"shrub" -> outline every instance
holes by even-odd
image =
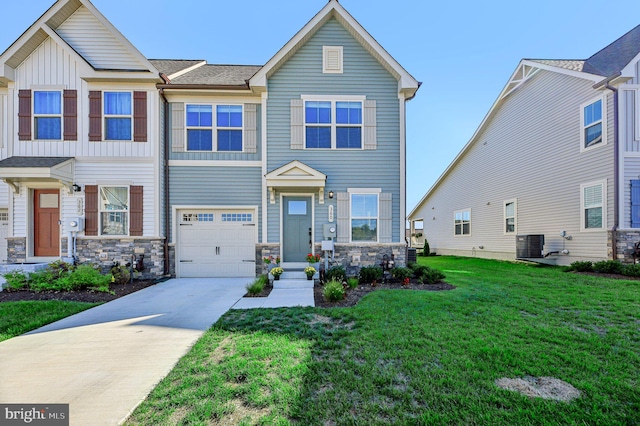
[[[640,277],[640,264],[629,264],[623,266],[621,273],[626,276],[635,277]]]
[[[49,263],[47,268],[51,273],[54,279],[56,280],[61,277],[67,275],[75,269],[75,265],[59,260]]]
[[[422,256],[429,256],[430,254],[430,247],[428,242],[426,238],[425,238],[423,247],[423,251]]]
[[[266,275],[261,275],[258,277],[251,283],[246,285],[247,292],[251,295],[256,295],[261,293],[264,289],[268,281],[268,276]]]
[[[359,274],[359,281],[363,283],[371,283],[375,280],[376,281],[381,279],[383,275],[383,269],[379,266],[374,265],[372,266],[365,266],[360,269]]]
[[[88,288],[98,291],[107,292],[109,291],[110,276],[102,275],[93,265],[79,265],[75,271],[68,275],[59,279],[58,282],[61,288],[70,291]]]
[[[593,263],[590,261],[576,261],[571,263],[569,269],[568,267],[568,271],[583,272],[593,272]]]
[[[621,273],[623,266],[619,261],[613,260],[603,260],[593,264],[593,270],[598,273],[604,273],[617,274]]]
[[[330,280],[323,288],[323,295],[326,300],[332,302],[338,301],[343,299],[345,295],[345,290],[341,282],[336,280]]]
[[[111,275],[111,281],[115,284],[126,284],[130,282],[131,277],[129,268],[125,266],[114,263],[110,271]]]
[[[430,268],[424,265],[416,265],[412,268],[414,276],[417,280],[423,284],[434,284],[439,282],[443,280],[445,276],[442,272],[436,269]]]
[[[405,281],[405,278],[410,278],[413,276],[413,272],[410,268],[406,267],[396,267],[391,270],[391,273],[393,277],[401,281]]]
[[[28,277],[28,281],[29,289],[36,292],[47,291],[52,291],[65,290],[58,285],[58,280],[55,279],[53,273],[48,269],[39,271],[31,272]]]
[[[359,282],[358,278],[354,277],[350,277],[352,278],[348,278],[347,282],[348,286],[350,289],[354,289],[358,287]]]
[[[23,272],[19,271],[12,271],[3,275],[6,281],[6,287],[15,290],[19,290],[27,288],[27,277]]]
[[[325,282],[328,282],[334,280],[339,281],[340,283],[344,281],[346,279],[346,275],[345,268],[342,266],[332,266],[326,271],[325,276]]]

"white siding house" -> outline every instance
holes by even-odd
[[[632,181],[640,179],[639,137],[638,56],[640,49],[640,26],[586,60],[522,60],[514,73],[472,138],[407,217],[413,227],[416,221],[423,221],[425,237],[435,253],[503,259],[533,258],[541,262],[564,264],[583,259],[596,260],[630,257],[633,244],[640,241],[640,215],[634,222],[631,204],[636,202],[640,211],[640,181],[636,198],[632,197]],[[523,245],[528,235],[543,236],[544,246],[527,253]],[[623,46],[635,46],[633,53]]]

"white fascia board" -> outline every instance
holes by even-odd
[[[128,49],[133,56],[152,73],[159,78],[159,72],[149,61],[121,32],[88,0],[79,0],[115,37],[124,47]]]
[[[521,65],[529,66],[540,69],[558,73],[592,81],[596,83],[602,80],[604,76],[584,72],[571,70],[563,68],[544,64],[537,62],[524,59],[520,63],[516,69],[516,73]]]
[[[337,0],[330,0],[324,7],[257,72],[250,80],[250,87],[266,87],[267,74],[277,66],[283,58],[292,51],[297,49],[308,35],[314,32],[332,16],[332,14],[336,14],[360,36],[380,57],[384,61],[400,76],[399,80],[400,90],[410,90],[413,94],[419,87],[419,83],[357,22],[342,6]]]

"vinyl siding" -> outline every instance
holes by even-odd
[[[260,167],[189,167],[176,166],[170,168],[170,201],[172,206],[178,205],[227,206],[262,206],[262,196],[261,185],[262,179]],[[258,219],[259,227],[257,235],[261,235],[261,225]],[[259,208],[257,219],[261,217],[261,212]]]
[[[326,189],[336,192],[346,192],[347,188],[379,188],[392,194],[393,229],[392,242],[401,242],[400,229],[400,126],[401,122],[397,80],[346,31],[335,19],[331,19],[268,80],[267,120],[269,124],[267,130],[268,150],[267,171],[271,171],[293,160],[298,160],[318,170],[327,175]],[[301,95],[365,95],[367,100],[375,100],[377,108],[377,150],[291,150],[290,99],[300,99]],[[343,46],[344,70],[343,74],[322,74],[322,49],[324,45]],[[268,243],[279,242],[279,204],[268,204]],[[332,202],[335,208],[336,199],[330,200],[325,196],[325,205],[316,204],[316,243],[322,239],[322,224],[327,222],[327,207]]]
[[[607,258],[607,231],[581,231],[580,185],[607,179],[607,221],[605,229],[613,225],[613,95],[607,97],[608,144],[580,153],[580,105],[599,95],[592,88],[592,83],[572,77],[541,70],[537,75],[510,95],[496,110],[485,129],[455,166],[432,193],[411,219],[424,218],[424,234],[434,251],[443,253],[450,252],[489,257],[515,258],[515,234],[504,235],[504,201],[517,198],[517,234],[545,234],[545,251],[568,249],[571,255],[557,259],[563,264],[579,258]],[[454,211],[471,208],[471,236],[454,236]],[[573,237],[567,241],[560,237],[561,230]]]
[[[124,84],[88,83],[81,79],[79,70],[82,66],[51,39],[47,38],[16,70],[15,90],[8,90],[12,101],[7,115],[13,118],[13,129],[9,143],[13,143],[12,156],[57,156],[80,157],[151,157],[158,154],[157,147],[160,130],[156,114],[151,113],[159,108],[159,96],[154,84]],[[17,141],[18,117],[17,110],[19,89],[32,89],[36,87],[42,90],[59,90],[66,89],[77,90],[78,141]],[[147,122],[147,142],[130,142],[126,141],[108,142],[88,142],[89,126],[89,105],[88,94],[90,90],[126,90],[147,92],[148,117]]]
[[[139,70],[144,68],[140,63],[118,39],[85,7],[81,7],[60,26],[56,31],[67,43],[97,69]]]

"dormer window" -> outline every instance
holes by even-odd
[[[343,46],[323,46],[323,73],[343,73]]]

